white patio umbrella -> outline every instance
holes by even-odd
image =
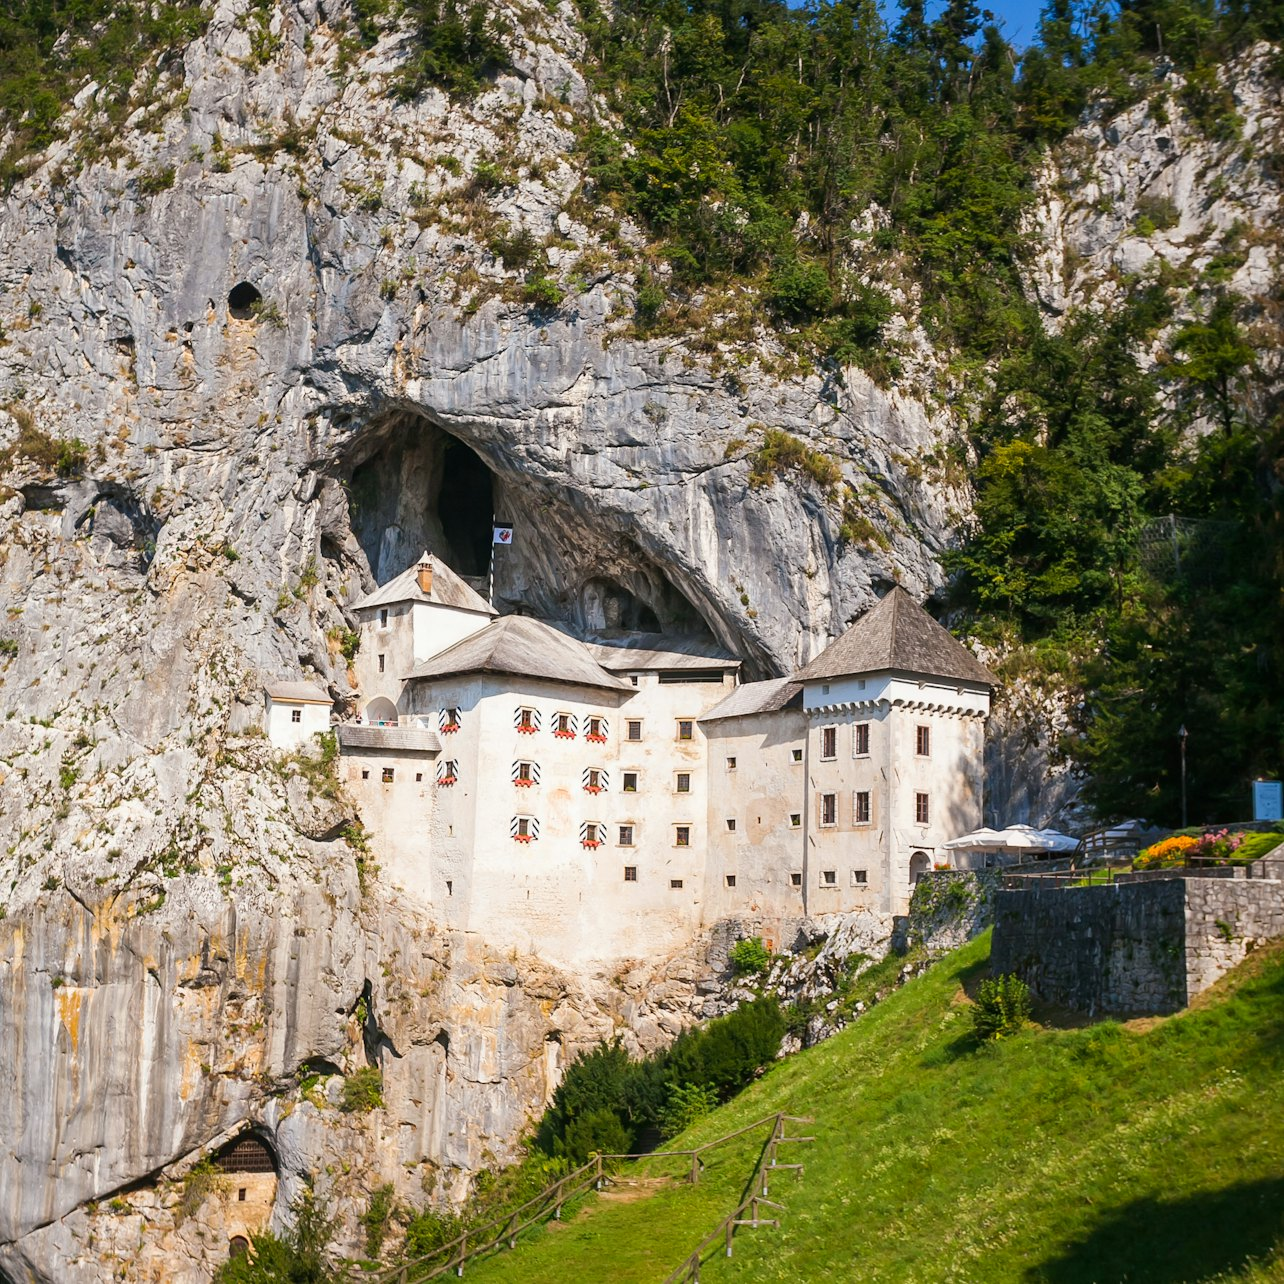
[[[1079,845],[1078,839],[1051,829],[1039,829],[1023,824],[1015,824],[1001,830],[982,828],[942,844],[947,850],[986,850],[1018,853],[1036,851],[1066,853],[1075,851]]]

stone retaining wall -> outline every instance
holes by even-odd
[[[1162,1014],[1178,1011],[1261,942],[1284,934],[1284,881],[1188,878],[1177,875],[1167,879],[1094,886],[1001,891],[995,894],[995,927],[991,959],[993,973],[1013,972],[1022,977],[1039,998],[1096,1015]]]

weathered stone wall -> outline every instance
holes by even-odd
[[[964,944],[985,930],[993,921],[994,898],[1000,884],[1001,874],[996,870],[936,870],[923,873],[915,886],[907,915],[896,917],[890,948],[902,954],[919,945],[931,956],[938,957]]]
[[[1284,933],[1284,882],[1175,877],[1102,886],[1001,891],[995,896],[995,930],[990,963],[995,974],[1011,972],[1021,976],[1039,998],[1097,1015],[1163,1014],[1178,1011],[1261,942]]]
[[[1284,881],[1258,881],[1190,879],[1186,881],[1187,910],[1186,963],[1188,1001],[1241,961],[1255,947],[1272,938],[1284,936]]]

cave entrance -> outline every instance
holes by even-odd
[[[453,438],[447,438],[444,447],[438,503],[438,514],[444,536],[453,551],[453,568],[463,576],[481,576],[487,574],[491,552],[493,504],[493,484],[491,471],[476,453]]]
[[[417,414],[394,415],[377,427],[352,470],[349,487],[351,524],[377,581],[383,585],[416,562],[425,549],[441,557],[454,571],[470,580],[484,582],[489,566],[494,487],[492,472],[477,452]]]

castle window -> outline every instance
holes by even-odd
[[[869,791],[856,791],[854,795],[854,807],[853,822],[858,825],[871,823],[870,795]]]
[[[790,877],[791,885],[795,887],[800,887],[802,883],[802,876],[801,872],[791,872]]]
[[[554,715],[553,733],[556,738],[565,739],[571,739],[575,737],[575,720],[572,714],[564,712],[560,712]]]
[[[385,672],[385,656],[382,652],[377,655],[378,672],[381,673]]]
[[[532,762],[526,761],[519,761],[514,764],[512,776],[513,783],[518,787],[526,788],[533,787],[538,781],[538,766]]]
[[[864,869],[853,869],[850,871],[851,877],[851,886],[867,885],[867,871]]]
[[[682,847],[690,847],[690,825],[677,825],[675,828],[675,846]]]
[[[830,694],[830,684],[822,684],[822,694],[826,695]]]
[[[926,793],[916,793],[915,798],[915,807],[916,823],[924,825],[929,824],[929,795]]]
[[[588,822],[581,826],[581,846],[587,849],[595,849],[602,845],[604,828],[600,823]]]
[[[444,760],[438,764],[437,784],[442,787],[450,787],[457,783],[459,774],[459,765],[457,760]]]
[[[631,824],[623,824],[618,827],[618,845],[626,847],[630,847],[634,845],[634,826]]]
[[[684,881],[681,879],[671,879],[669,884],[671,889],[676,890],[682,889],[684,885]]]
[[[539,728],[539,716],[535,709],[527,707],[521,707],[516,711],[514,724],[517,731],[524,734],[534,734]]]
[[[637,882],[637,866],[627,865],[624,868],[624,881],[629,882]]]
[[[791,761],[794,763],[802,763],[803,759],[803,750],[800,748],[791,749]]]
[[[736,822],[735,818],[726,818],[726,825],[728,832],[735,832],[736,828]]]
[[[677,730],[676,739],[680,741],[689,741],[693,739],[693,732],[694,722],[690,719],[680,719],[677,723]]]
[[[737,758],[734,756],[728,756],[726,759],[726,767],[728,771],[736,770],[737,765]]]
[[[821,760],[834,760],[837,755],[837,728],[832,726],[822,728],[821,735]]]
[[[368,780],[370,774],[369,769],[362,769],[361,774],[361,780]]]
[[[865,756],[869,754],[869,737],[870,727],[868,722],[855,724],[854,729],[854,739],[853,748],[854,756]]]
[[[446,880],[445,884],[448,897],[449,896],[453,896],[453,880]]]
[[[291,711],[291,723],[301,723],[302,719],[302,711],[299,709],[295,709]]]
[[[823,870],[821,873],[821,886],[832,887],[837,886],[837,878],[835,870]]]
[[[725,883],[728,888],[735,888],[736,884],[736,875],[732,874],[725,875]]]
[[[675,792],[680,793],[689,793],[691,789],[691,778],[690,773],[684,772],[675,773]]]
[[[642,731],[643,725],[641,720],[627,720],[627,739],[630,741],[640,741],[642,738]]]
[[[606,743],[607,737],[607,723],[602,717],[593,716],[588,719],[586,738],[591,743]]]
[[[422,783],[423,777],[423,772],[416,772],[415,779],[416,783]]]
[[[238,1188],[238,1202],[245,1202],[247,1199],[248,1188],[243,1188]]]
[[[630,674],[630,681],[632,686],[637,687],[639,684],[639,675],[635,674]]]
[[[449,734],[457,732],[460,728],[462,715],[459,707],[450,707],[441,711],[439,715],[439,728],[443,734]]]
[[[625,771],[622,776],[622,792],[637,792],[639,775],[636,771]]]
[[[380,610],[380,617],[379,622],[381,628],[387,628],[388,624],[388,610],[385,608]]]
[[[930,727],[926,725],[918,725],[916,728],[916,754],[919,756],[930,756]]]
[[[801,828],[801,813],[791,813],[789,818],[790,822],[790,828]]]
[[[820,825],[825,826],[832,826],[836,825],[837,807],[837,795],[833,793],[825,793],[820,795]]]
[[[510,836],[519,843],[528,844],[538,840],[539,832],[539,824],[536,818],[528,816],[515,816],[510,823]]]
[[[382,783],[391,783],[394,781],[395,773],[394,768],[390,767],[384,767],[382,770]]]
[[[604,792],[609,787],[609,780],[608,773],[602,768],[589,768],[584,771],[582,778],[582,786],[585,791],[591,794],[598,794]]]

